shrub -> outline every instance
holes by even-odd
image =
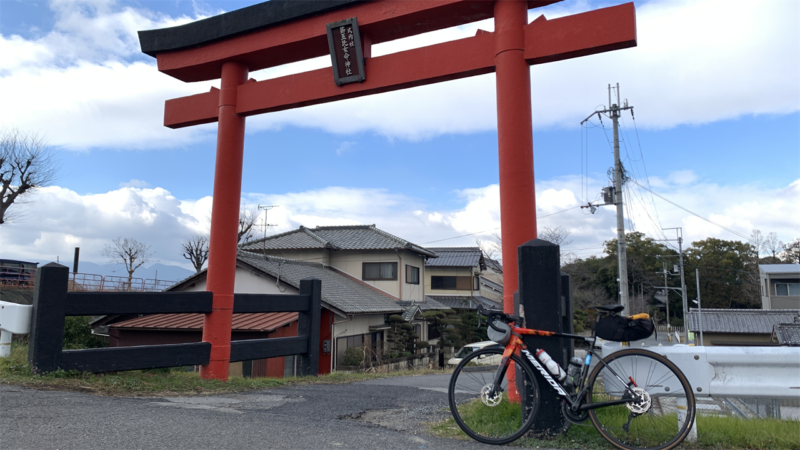
[[[89,325],[90,317],[86,316],[66,316],[65,320],[63,346],[66,349],[76,349],[97,348],[106,347],[107,345],[104,339],[91,333],[91,328]]]
[[[357,366],[362,364],[364,360],[364,354],[363,350],[359,347],[350,347],[345,350],[343,364],[347,366]]]
[[[427,341],[418,341],[415,345],[417,349],[428,349],[430,346],[429,342]]]

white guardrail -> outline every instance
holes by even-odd
[[[679,367],[682,372],[687,376],[696,396],[725,397],[764,397],[780,399],[800,399],[800,347],[711,347],[680,345],[671,346],[648,346],[643,348],[665,356]],[[608,343],[601,348],[604,357],[625,347],[620,347],[618,343]]]
[[[10,356],[10,351],[12,334],[29,334],[30,328],[32,306],[28,305],[21,305],[8,302],[0,301],[0,357],[6,357]]]

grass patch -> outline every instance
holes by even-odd
[[[444,373],[437,370],[421,370],[385,373],[363,373],[353,374],[333,373],[328,375],[286,378],[244,378],[232,377],[226,382],[202,379],[198,373],[177,368],[169,369],[141,370],[96,374],[62,370],[41,376],[32,373],[27,361],[28,345],[14,342],[11,348],[11,355],[7,358],[0,358],[0,383],[9,384],[43,390],[65,390],[89,393],[106,396],[129,396],[158,397],[219,394],[239,392],[302,384],[338,384],[397,376],[402,376]]]
[[[742,419],[724,416],[704,415],[697,418],[698,442],[694,443],[683,442],[678,448],[685,449],[728,450],[800,450],[800,421],[784,421],[772,419]],[[532,448],[605,449],[614,448],[595,430],[589,421],[579,425],[572,425],[566,433],[547,440],[528,438],[522,438],[508,445],[519,447]],[[442,422],[430,424],[429,431],[435,436],[468,440],[469,436],[465,435],[451,417]],[[468,408],[462,409],[462,416],[468,424],[493,427],[492,421],[469,417],[481,413],[483,405],[474,401]],[[499,427],[495,430],[480,430],[485,434],[503,435],[508,433]],[[476,403],[481,405],[473,407]]]

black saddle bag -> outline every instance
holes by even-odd
[[[618,342],[626,342],[644,339],[652,335],[654,331],[654,325],[651,319],[631,319],[622,316],[616,315],[608,315],[600,319],[595,326],[596,335],[601,338],[606,340]]]

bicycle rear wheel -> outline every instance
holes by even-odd
[[[493,397],[490,394],[497,373],[502,364],[503,351],[498,349],[488,349],[475,352],[464,358],[454,371],[449,386],[448,395],[451,411],[456,422],[465,433],[479,442],[499,445],[511,442],[522,436],[530,427],[535,417],[539,402],[538,386],[531,368],[517,355],[511,355],[516,381],[509,383],[512,366],[507,369],[501,380],[499,394]],[[512,401],[509,397],[509,389],[513,389],[523,401]]]
[[[640,397],[639,401],[633,401],[623,404],[589,410],[589,418],[602,436],[617,448],[628,449],[669,450],[680,444],[689,433],[695,416],[695,400],[690,384],[682,372],[671,362],[662,356],[648,351],[637,349],[629,349],[616,352],[603,359],[607,367],[600,363],[593,369],[588,382],[590,387],[585,402],[601,402],[621,399],[631,394],[625,392],[632,379],[635,384],[630,386]],[[686,413],[683,420],[679,419],[679,400],[686,400]],[[612,369],[619,378],[608,369]]]

